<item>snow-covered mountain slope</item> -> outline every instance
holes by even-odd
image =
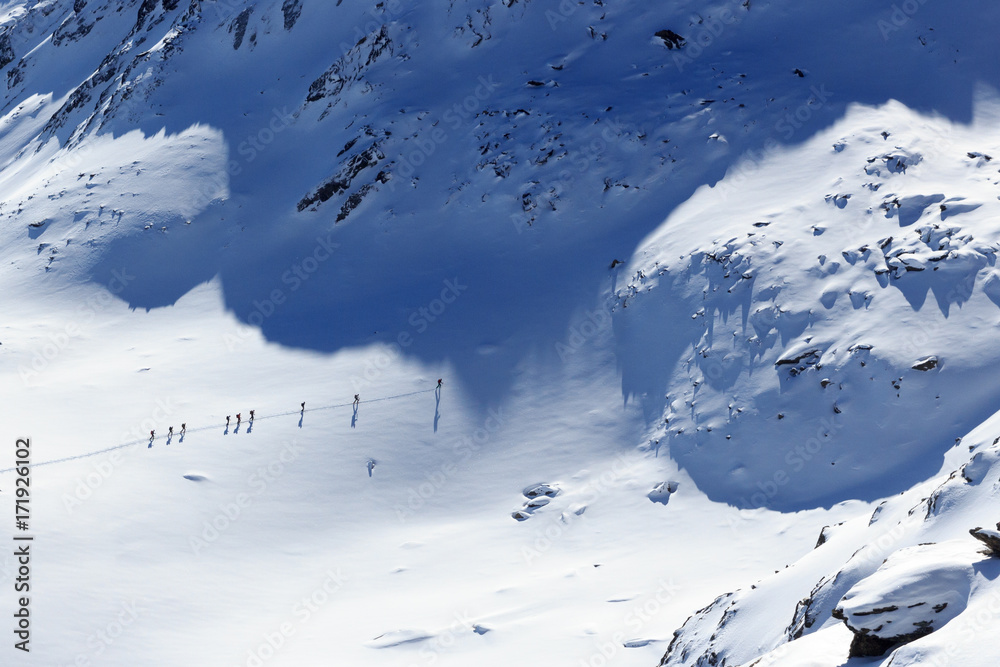
[[[1000,395],[993,368],[1000,359],[992,335],[1000,320],[996,259],[1000,244],[1000,178],[989,157],[1000,149],[993,100],[983,100],[984,114],[966,128],[918,115],[894,103],[875,109],[856,107],[839,123],[801,146],[699,191],[646,240],[624,272],[629,281],[617,289],[616,325],[625,386],[663,407],[662,427],[653,435],[711,496],[738,506],[792,509],[850,498],[877,499],[903,490],[937,472],[946,447],[995,411]]]
[[[30,225],[52,219],[38,241],[55,247],[70,239],[84,249],[60,248],[51,270],[65,270],[105,285],[123,263],[136,276],[120,294],[134,308],[163,307],[214,275],[222,276],[227,307],[276,342],[325,351],[392,338],[414,303],[435,290],[444,275],[461,272],[492,306],[462,315],[473,334],[435,344],[423,339],[407,351],[426,360],[451,359],[469,387],[495,401],[509,366],[533,340],[561,338],[574,309],[588,309],[612,259],[623,259],[668,211],[744,157],[782,144],[802,142],[857,101],[878,105],[889,99],[960,122],[971,120],[973,90],[997,68],[989,54],[964,48],[966,25],[995,23],[995,7],[927,8],[890,32],[891,4],[856,1],[818,8],[779,3],[589,3],[551,7],[543,3],[482,2],[378,3],[374,6],[324,2],[71,2],[9,3],[8,154],[22,156],[7,168],[30,193],[6,198],[5,213],[21,212],[5,232],[22,248]],[[209,133],[205,172],[185,168],[169,175],[186,194],[157,206],[141,202],[143,183],[163,181],[156,168],[126,144],[114,147],[122,165],[85,157],[96,137],[127,142],[173,142],[190,132]],[[285,279],[285,272],[311,254],[334,227],[340,252],[318,280]],[[262,296],[297,286],[296,296],[260,323]],[[475,351],[484,338],[516,340],[487,365]],[[840,31],[815,30],[819,25],[841,25],[855,36],[847,50]],[[655,32],[680,33],[686,45],[675,50]],[[372,271],[373,256],[394,272]],[[504,312],[522,313],[516,325]]]
[[[986,39],[1000,23],[992,3],[635,2],[223,0],[38,0],[0,3],[0,240],[3,317],[0,330],[0,401],[10,410],[3,439],[32,438],[32,655],[3,646],[3,664],[405,665],[538,664],[606,665],[877,664],[848,654],[889,648],[893,666],[960,654],[958,665],[995,665],[996,653],[977,640],[993,632],[994,562],[967,531],[992,527],[997,386],[990,372],[1000,293],[996,256],[998,66]],[[13,554],[0,560],[0,611],[13,618]],[[13,455],[0,455],[0,491],[12,509]],[[0,536],[16,532],[9,511]]]
[[[945,470],[952,470],[882,502],[871,513],[822,530],[816,549],[793,565],[741,591],[721,597],[690,619],[676,634],[662,665],[817,665],[870,664],[886,665],[988,664],[996,658],[984,642],[997,628],[996,613],[1000,591],[995,584],[1000,568],[997,554],[969,535],[972,529],[995,526],[997,494],[1000,484],[997,437],[1000,420],[994,415],[948,451]],[[845,663],[848,654],[858,657]]]

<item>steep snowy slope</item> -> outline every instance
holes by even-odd
[[[105,285],[124,261],[135,277],[120,294],[134,308],[167,306],[195,285],[220,274],[228,308],[276,342],[325,351],[392,338],[412,306],[449,274],[464,273],[473,291],[488,295],[491,308],[465,314],[471,335],[438,343],[421,340],[408,351],[425,359],[451,358],[463,379],[484,400],[497,400],[509,366],[532,339],[558,340],[574,310],[589,307],[612,259],[624,259],[647,232],[699,185],[717,180],[734,161],[787,142],[801,142],[856,102],[881,103],[891,98],[963,122],[970,120],[974,87],[997,68],[988,54],[960,49],[968,22],[990,25],[995,8],[926,8],[896,32],[884,33],[891,8],[858,1],[820,8],[768,3],[581,4],[552,8],[540,3],[463,2],[365,5],[275,2],[24,3],[10,15],[9,135],[27,149],[11,168],[37,197],[9,197],[4,212],[22,211],[6,233],[23,242],[28,224],[53,219],[40,241],[87,243],[113,212],[120,228],[94,248],[61,250],[51,269],[58,271],[63,257],[89,279]],[[202,128],[222,135],[210,158],[228,167],[178,173],[188,194],[172,208],[150,210],[123,182],[88,166],[89,136],[166,133],[165,140]],[[334,227],[340,252],[321,280],[283,279]],[[483,336],[518,341],[485,365],[475,350]],[[297,294],[269,317],[262,296],[293,287]],[[849,25],[858,45],[845,51],[839,32],[816,30],[821,25]],[[667,29],[687,39],[680,50],[655,35]],[[394,272],[372,272],[373,256]],[[33,173],[40,159],[57,174]],[[139,162],[134,174],[159,179]],[[516,325],[502,312],[522,312]],[[327,329],[332,312],[339,326]]]
[[[994,415],[948,452],[945,469],[951,471],[879,504],[872,513],[823,529],[815,550],[797,563],[748,589],[723,596],[691,618],[676,634],[662,665],[815,665],[873,664],[882,665],[991,664],[997,659],[985,642],[997,631],[999,553],[985,548],[969,532],[984,527],[995,535],[997,493],[1000,488],[997,441],[998,418]]]
[[[872,500],[904,490],[938,471],[945,447],[991,414],[1000,402],[1000,386],[992,369],[1000,361],[992,333],[1000,321],[996,263],[1000,242],[1000,177],[990,161],[1000,148],[993,98],[982,99],[983,114],[967,128],[920,116],[894,103],[877,109],[854,107],[843,122],[748,173],[740,171],[691,197],[640,249],[624,270],[630,281],[617,289],[616,327],[625,388],[657,394],[647,398],[663,406],[662,428],[653,435],[711,497],[740,506],[792,509],[853,498]]]
[[[0,3],[0,72],[7,74],[0,115],[0,368],[6,454],[0,455],[0,495],[10,499],[0,535],[13,537],[14,438],[32,438],[32,654],[3,645],[3,664],[407,665],[538,664],[846,664],[855,628],[893,642],[912,633],[881,632],[888,622],[934,630],[884,659],[918,665],[925,655],[961,655],[960,665],[994,665],[995,655],[976,641],[992,629],[993,565],[967,530],[992,527],[996,383],[990,372],[998,313],[997,62],[984,40],[1000,23],[993,4],[791,3],[440,1],[421,3],[302,0],[37,0]],[[0,612],[13,618],[16,563],[11,552],[0,560]],[[894,615],[896,581],[918,611]]]

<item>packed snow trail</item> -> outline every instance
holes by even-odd
[[[189,433],[218,428],[218,425],[208,425],[195,428],[188,428],[183,434],[179,433],[171,435],[159,436],[149,439],[138,439],[103,449],[63,458],[32,464],[32,467],[37,467],[67,462],[99,455],[117,450],[142,444],[151,444],[157,440],[169,439],[175,436],[182,439]],[[259,416],[252,420],[245,420],[246,425],[260,420],[293,415],[345,407],[352,407],[356,404],[352,401],[348,403],[328,405],[319,407]],[[434,388],[378,398],[358,401],[358,405],[399,399],[436,391],[439,387],[435,386]],[[0,469],[0,474],[16,471],[15,467]],[[228,429],[229,425],[225,423],[224,427]]]

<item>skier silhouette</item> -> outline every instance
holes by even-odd
[[[183,435],[186,433],[186,423],[182,423],[180,432],[182,436]]]
[[[237,419],[237,425],[239,425],[241,421],[241,413],[237,413],[236,417]]]
[[[359,403],[359,394],[355,394],[354,397],[353,405],[358,405]]]
[[[150,439],[151,441],[155,439],[155,432],[156,431],[152,430],[150,432]]]
[[[230,424],[230,417],[228,414],[226,417],[226,423],[227,429]]]
[[[168,430],[168,437],[172,436],[173,434],[173,428],[171,425]]]
[[[304,403],[304,400],[301,404],[301,412],[304,412],[305,401]]]
[[[443,379],[438,379],[438,383],[434,391],[435,395],[435,410],[433,422],[433,429],[436,434],[440,418],[440,413],[439,409],[440,405]]]
[[[250,416],[250,421],[253,421],[254,417],[254,410],[251,410],[249,414]]]

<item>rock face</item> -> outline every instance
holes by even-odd
[[[928,371],[934,369],[938,364],[938,358],[935,356],[930,356],[915,362],[912,366],[913,370],[924,371]]]
[[[855,635],[850,648],[851,657],[879,656],[894,645],[908,643],[939,629],[964,610],[967,605],[973,574],[972,564],[980,558],[966,542],[956,540],[937,544],[927,544],[902,549],[892,554],[875,573],[854,585],[831,614],[842,621]]]
[[[667,47],[669,49],[681,48],[687,42],[683,37],[671,30],[661,30],[654,34],[656,37],[660,38]]]
[[[978,527],[970,530],[971,535],[985,544],[990,555],[994,557],[1000,557],[1000,528],[1000,523],[997,523],[997,530],[991,530]]]

